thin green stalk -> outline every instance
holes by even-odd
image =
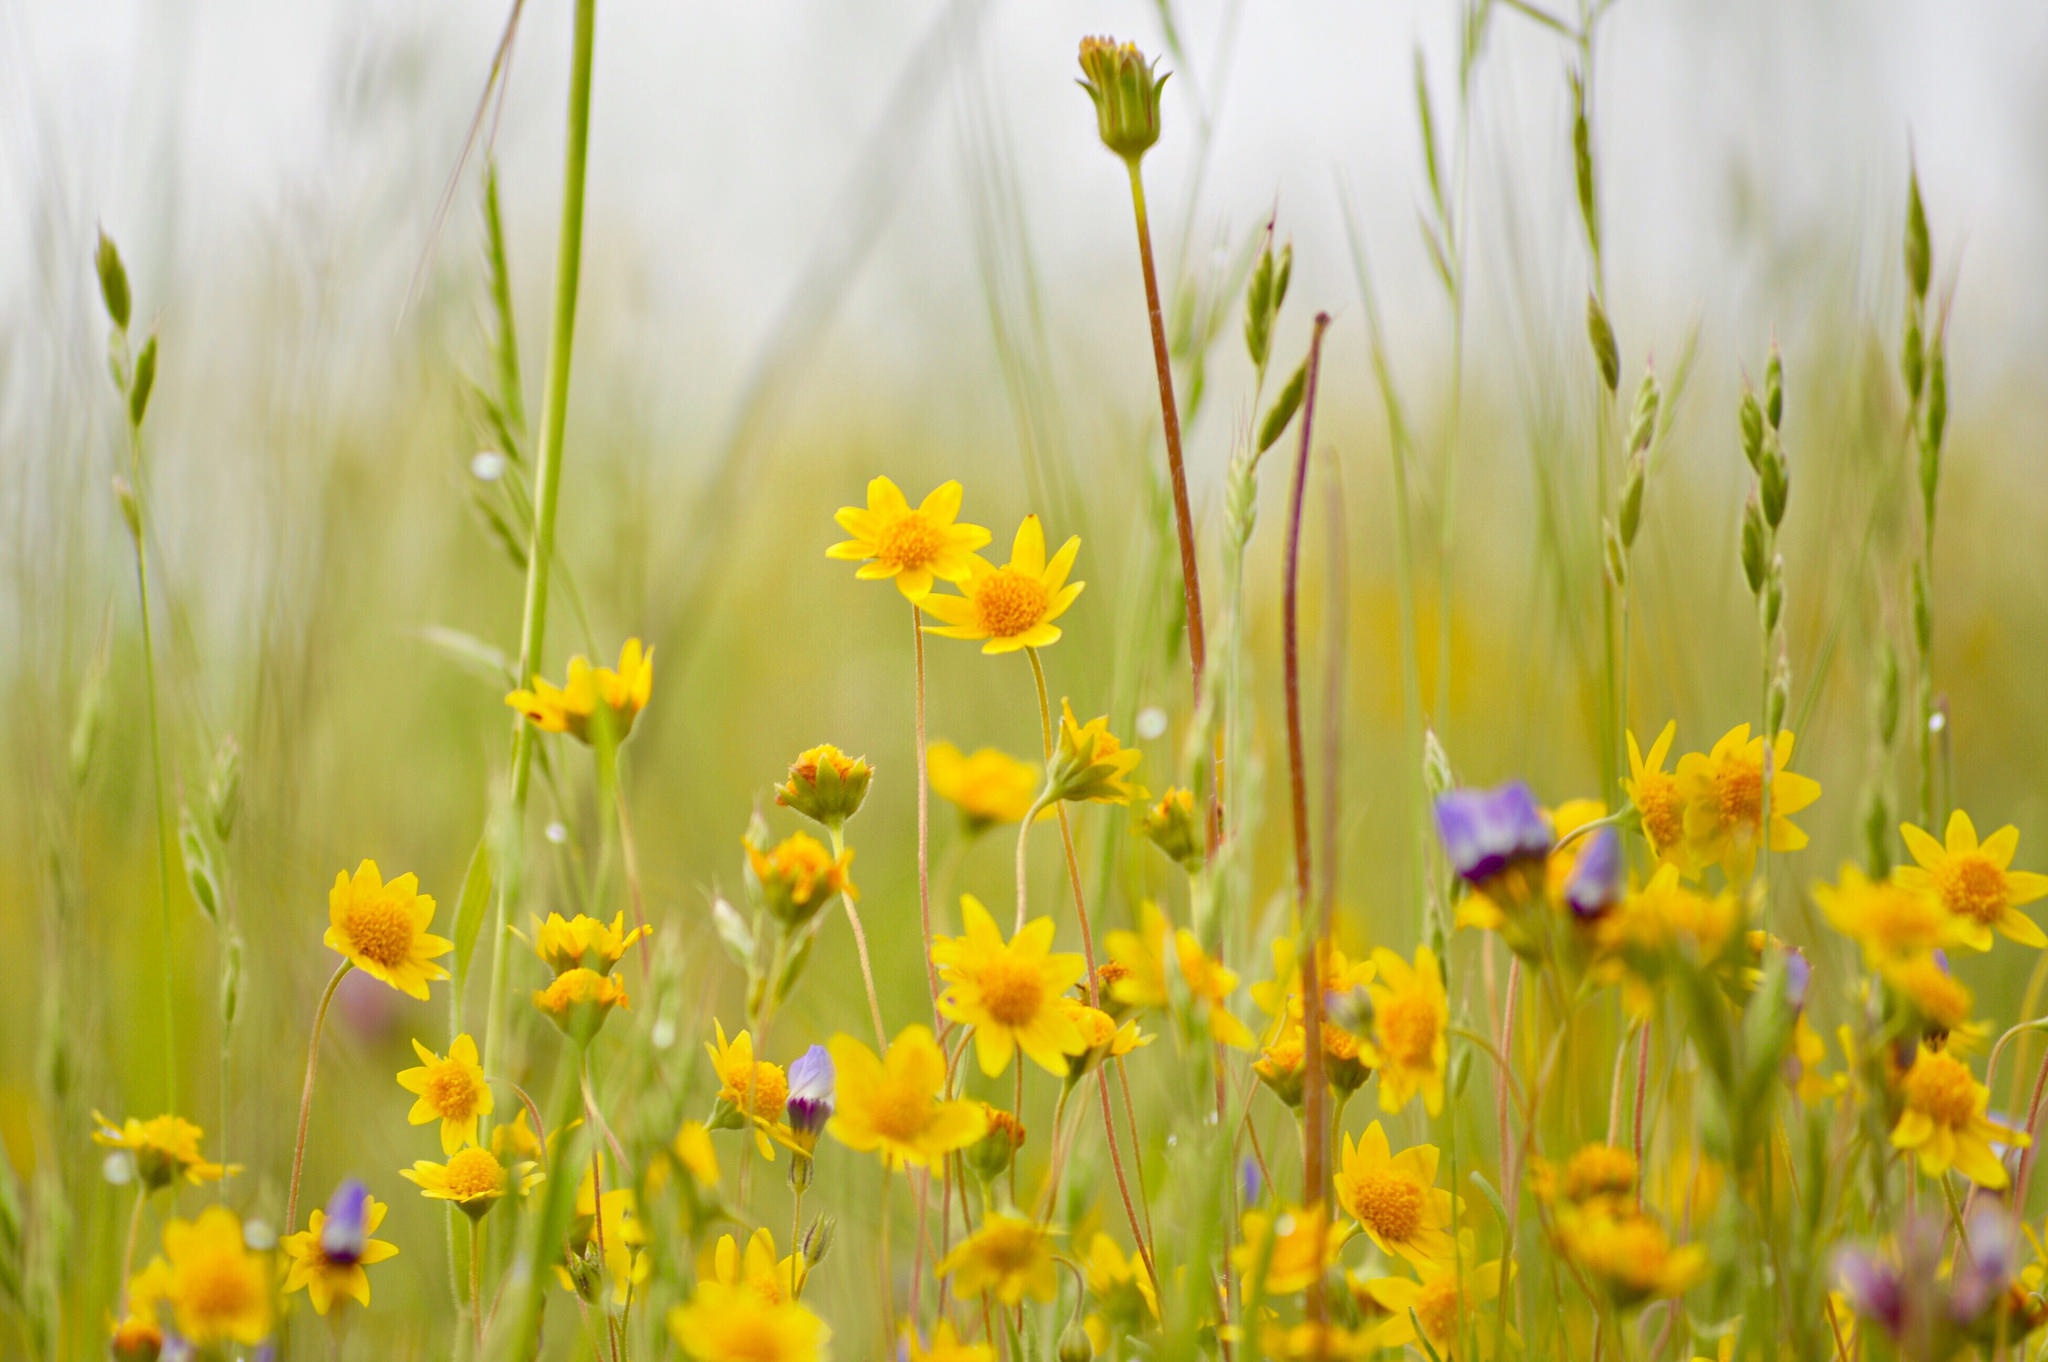
[[[887,1050],[888,1041],[873,977],[866,935],[851,892],[842,892],[840,896],[855,943],[872,1024],[876,1033],[877,1055]],[[845,850],[843,826],[836,824],[828,828],[835,862],[843,855]]]
[[[553,556],[580,270],[596,0],[576,1],[554,307],[535,481],[537,489],[520,639],[519,678],[527,681],[539,665],[545,634],[550,570]],[[511,905],[503,876],[493,920],[492,963],[483,1060],[486,1072],[495,1072],[502,1057],[510,974],[507,941]],[[514,828],[523,827],[537,732],[522,716],[515,721],[512,743],[511,813]]]
[[[325,1020],[341,981],[353,969],[353,962],[345,959],[338,967],[327,984],[316,1009],[308,1050],[290,1179],[285,1220],[285,1232],[293,1232],[297,1224],[296,1213],[320,1043]]]

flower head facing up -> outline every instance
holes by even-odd
[[[1380,1122],[1374,1121],[1355,1145],[1349,1135],[1344,1136],[1341,1165],[1335,1177],[1336,1199],[1381,1250],[1420,1264],[1447,1260],[1456,1247],[1450,1233],[1456,1210],[1452,1194],[1435,1187],[1439,1152],[1433,1145],[1416,1146],[1394,1155]]]
[[[1645,758],[1632,731],[1626,735],[1631,776],[1622,785],[1639,817],[1641,829],[1654,855],[1690,874],[1693,870],[1685,835],[1685,802],[1676,775],[1663,769],[1675,737],[1676,721],[1670,721],[1659,734]]]
[[[600,1029],[613,1009],[629,1007],[630,1003],[626,990],[617,979],[591,969],[578,967],[560,974],[546,987],[533,993],[534,1005],[567,1035],[586,1042]]]
[[[821,842],[805,833],[799,832],[764,850],[749,839],[744,842],[748,871],[760,887],[763,905],[777,920],[790,927],[805,924],[840,892],[857,901],[859,894],[850,879],[851,849],[834,856]]]
[[[223,1165],[205,1160],[199,1149],[204,1130],[176,1115],[162,1115],[145,1120],[130,1117],[118,1124],[95,1111],[92,1141],[99,1146],[128,1151],[139,1183],[151,1191],[159,1190],[181,1177],[195,1185],[214,1182],[240,1170],[240,1165]]]
[[[837,1087],[835,1111],[826,1128],[839,1141],[855,1151],[877,1151],[889,1166],[905,1163],[921,1167],[978,1141],[989,1126],[983,1104],[966,1100],[940,1100],[946,1077],[946,1060],[927,1027],[914,1025],[902,1029],[881,1058],[857,1039],[842,1034],[834,1037],[828,1047],[835,1071]]]
[[[366,1307],[370,1304],[370,1285],[366,1267],[394,1257],[399,1250],[390,1243],[369,1237],[381,1224],[388,1208],[369,1194],[362,1182],[350,1179],[339,1186],[325,1209],[313,1210],[306,1230],[284,1236],[280,1244],[290,1263],[283,1290],[288,1295],[304,1288],[317,1314],[326,1315],[339,1302],[351,1298]]]
[[[1086,974],[1082,955],[1050,952],[1056,928],[1051,918],[1034,919],[1006,943],[984,906],[972,896],[962,896],[963,936],[936,939],[930,953],[947,987],[938,1004],[942,1015],[973,1027],[978,1064],[989,1077],[1004,1072],[1018,1050],[1054,1075],[1066,1075],[1069,1056],[1087,1048],[1085,1038],[1059,999]]]
[[[510,1190],[512,1178],[517,1177],[523,1190],[540,1178],[528,1165],[519,1165],[509,1172],[489,1149],[471,1145],[459,1151],[444,1164],[416,1160],[412,1168],[400,1170],[400,1175],[420,1187],[423,1197],[452,1203],[473,1219],[479,1218]]]
[[[666,1320],[671,1335],[687,1355],[701,1362],[819,1362],[831,1331],[813,1311],[795,1301],[767,1302],[748,1287],[701,1278],[689,1302],[672,1308]]]
[[[984,643],[982,651],[989,655],[1047,646],[1061,638],[1061,630],[1054,624],[1083,589],[1084,583],[1067,581],[1080,547],[1079,537],[1070,537],[1048,562],[1043,531],[1037,516],[1026,516],[1015,536],[1009,563],[997,568],[978,556],[971,559],[958,596],[934,594],[925,598],[921,607],[943,624],[925,627],[929,633]]]
[[[1900,885],[1932,894],[1957,922],[1957,940],[1975,950],[1989,950],[1994,931],[2019,944],[2037,948],[2048,947],[2048,935],[2019,907],[2048,896],[2048,875],[2011,871],[2010,865],[2018,843],[2018,830],[2008,825],[1980,842],[1974,825],[1966,813],[1958,809],[1950,816],[1944,844],[1913,824],[1902,825],[1901,833],[1916,864],[1894,872]]]
[[[429,982],[448,978],[448,970],[433,961],[453,949],[452,941],[427,933],[435,912],[435,899],[418,892],[418,878],[410,872],[384,883],[375,862],[366,858],[354,873],[339,872],[330,893],[330,924],[324,935],[324,944],[343,955],[351,964],[401,992],[422,1000],[427,999]]]
[[[849,757],[831,744],[806,749],[789,768],[786,781],[776,789],[776,804],[793,809],[830,829],[840,827],[861,809],[874,773],[864,757]]]
[[[544,732],[566,733],[588,744],[608,739],[612,744],[623,743],[651,696],[653,649],[644,649],[639,638],[629,638],[623,646],[616,670],[591,664],[582,654],[569,659],[565,684],[560,689],[537,675],[532,680],[532,688],[512,691],[505,701]]]
[[[978,1229],[949,1253],[938,1265],[937,1274],[951,1277],[954,1291],[964,1298],[990,1294],[1007,1306],[1018,1306],[1026,1296],[1048,1303],[1058,1295],[1057,1263],[1046,1227],[1012,1214],[997,1212],[987,1215]]]
[[[1044,775],[1043,763],[1025,761],[993,748],[981,748],[967,755],[951,742],[940,741],[928,747],[927,766],[931,792],[955,805],[969,834],[975,834],[995,825],[1020,822],[1032,808]]]
[[[935,579],[958,583],[967,576],[976,551],[990,542],[990,532],[980,526],[956,523],[962,500],[962,486],[956,481],[943,482],[914,509],[891,479],[876,476],[868,485],[866,507],[842,507],[834,518],[850,538],[827,549],[828,558],[862,563],[856,574],[862,580],[894,580],[901,594],[915,604],[928,598]]]
[[[572,919],[565,919],[558,913],[551,913],[545,921],[534,919],[532,945],[539,958],[558,976],[578,967],[608,976],[621,960],[626,950],[652,934],[652,926],[644,924],[627,931],[622,911],[608,924],[599,919],[580,914]]]
[[[1290,1295],[1303,1290],[1333,1267],[1353,1231],[1351,1226],[1333,1222],[1319,1202],[1305,1208],[1285,1208],[1276,1215],[1260,1210],[1247,1210],[1241,1218],[1241,1241],[1233,1250],[1233,1265],[1248,1277],[1264,1265],[1266,1292],[1275,1295]]]
[[[1763,826],[1766,804],[1769,812],[1768,848],[1773,852],[1799,850],[1807,844],[1807,836],[1790,817],[1815,803],[1822,789],[1812,778],[1789,771],[1796,739],[1790,731],[1780,731],[1768,746],[1762,734],[1752,738],[1746,723],[1728,731],[1707,754],[1689,753],[1680,759],[1675,774],[1683,801],[1685,838],[1694,864],[1719,863],[1731,881],[1746,878],[1765,839]]]
[[[1984,1189],[1997,1190],[2008,1185],[2008,1172],[1992,1143],[2021,1148],[2032,1143],[2029,1134],[1987,1119],[1988,1089],[1976,1081],[1968,1066],[1947,1052],[1921,1048],[1899,1083],[1904,1107],[1892,1134],[1892,1146],[1915,1155],[1922,1173],[1937,1179],[1953,1169]]]
[[[1418,1093],[1432,1117],[1442,1111],[1448,1050],[1449,1007],[1440,969],[1434,952],[1426,945],[1418,947],[1413,965],[1383,947],[1372,952],[1377,976],[1370,987],[1374,1005],[1374,1047],[1379,1072],[1381,1109],[1389,1114],[1397,1113]]]
[[[1108,729],[1107,715],[1098,717],[1084,725],[1077,722],[1070,703],[1063,698],[1061,727],[1050,770],[1051,798],[1068,801],[1125,804],[1147,798],[1147,792],[1126,779],[1142,757],[1137,749],[1124,747]]]
[[[253,1347],[270,1334],[274,1316],[273,1268],[268,1256],[248,1249],[241,1220],[232,1212],[219,1205],[208,1207],[193,1221],[172,1219],[162,1232],[163,1254],[144,1271],[170,1309],[175,1333],[187,1343],[203,1349],[231,1341]]]
[[[422,1125],[438,1120],[443,1153],[452,1155],[465,1145],[476,1143],[479,1118],[492,1113],[494,1098],[480,1066],[478,1049],[472,1036],[465,1034],[456,1036],[444,1060],[415,1038],[412,1043],[421,1064],[397,1074],[398,1085],[418,1097],[408,1116],[409,1124]]]
[[[743,1029],[729,1041],[721,1023],[714,1019],[715,1042],[708,1042],[705,1047],[720,1083],[717,1100],[718,1112],[710,1124],[715,1128],[727,1128],[752,1123],[756,1128],[756,1144],[763,1157],[773,1159],[770,1134],[779,1134],[790,1095],[790,1079],[783,1067],[755,1057],[752,1035]]]
[[[1160,95],[1168,75],[1153,76],[1156,62],[1148,62],[1133,43],[1119,44],[1110,37],[1083,37],[1079,50],[1079,63],[1084,75],[1077,83],[1089,94],[1097,112],[1099,137],[1109,150],[1133,165],[1156,143],[1161,133]]]

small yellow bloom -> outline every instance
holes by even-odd
[[[423,1197],[451,1202],[472,1218],[482,1217],[509,1190],[512,1175],[518,1176],[522,1190],[540,1181],[540,1174],[530,1172],[530,1165],[519,1165],[510,1173],[488,1149],[472,1145],[455,1153],[445,1165],[423,1160],[416,1161],[411,1169],[400,1169],[400,1175],[420,1187]]]
[[[1142,1255],[1136,1248],[1127,1256],[1109,1235],[1098,1232],[1091,1239],[1084,1267],[1087,1289],[1096,1310],[1128,1333],[1147,1327],[1159,1318],[1158,1300]]]
[[[1353,1227],[1334,1222],[1325,1213],[1320,1201],[1308,1207],[1283,1209],[1277,1218],[1259,1209],[1244,1212],[1241,1222],[1242,1241],[1233,1249],[1233,1263],[1239,1272],[1251,1276],[1264,1264],[1266,1292],[1275,1295],[1287,1295],[1302,1291],[1334,1265]]]
[[[1626,735],[1631,776],[1622,784],[1640,818],[1643,833],[1653,852],[1661,861],[1678,866],[1684,874],[1696,874],[1685,835],[1685,802],[1676,775],[1663,769],[1675,737],[1676,721],[1667,722],[1645,758],[1632,731]]]
[[[1111,962],[1103,968],[1109,975],[1109,991],[1112,1002],[1127,1008],[1163,1008],[1169,1000],[1166,972],[1166,950],[1173,934],[1170,924],[1156,903],[1150,899],[1141,902],[1137,930],[1116,929],[1106,933],[1105,946]]]
[[[1974,996],[1933,954],[1923,954],[1888,963],[1881,972],[1884,981],[1896,996],[1903,1001],[1924,1029],[1943,1034],[1967,1027],[1973,1012]]]
[[[1603,1288],[1618,1307],[1626,1308],[1655,1297],[1681,1296],[1700,1280],[1707,1266],[1706,1251],[1698,1245],[1673,1246],[1665,1229],[1654,1217],[1602,1201],[1559,1217],[1558,1234],[1561,1249],[1597,1285]]]
[[[1050,766],[1052,798],[1069,801],[1123,804],[1147,798],[1147,791],[1126,779],[1143,756],[1137,749],[1125,748],[1109,730],[1107,716],[1100,716],[1083,725],[1077,722],[1069,701],[1063,698],[1060,736]]]
[[[767,1303],[746,1288],[701,1280],[689,1302],[672,1308],[666,1320],[671,1335],[689,1356],[703,1362],[819,1362],[831,1330],[808,1308],[797,1302]]]
[[[835,857],[821,842],[807,834],[798,831],[765,851],[750,840],[743,841],[750,872],[759,883],[767,911],[788,927],[808,922],[839,893],[857,901],[860,895],[850,879],[851,848]]]
[[[241,1165],[223,1165],[204,1160],[199,1147],[204,1130],[176,1115],[162,1115],[145,1120],[129,1117],[118,1125],[94,1110],[92,1140],[98,1146],[129,1150],[139,1182],[154,1192],[181,1176],[194,1185],[218,1181],[227,1175],[241,1171]]]
[[[1905,1106],[1892,1133],[1892,1146],[1916,1154],[1921,1171],[1930,1177],[1940,1178],[1952,1168],[1980,1186],[1993,1191],[2007,1186],[2007,1170],[1992,1146],[1993,1141],[2022,1148],[2032,1143],[2029,1134],[1987,1119],[1988,1089],[1976,1081],[1968,1066],[1948,1053],[1921,1049],[1899,1084]]]
[[[786,1071],[781,1065],[755,1059],[751,1034],[744,1029],[729,1041],[720,1022],[714,1019],[715,1041],[705,1043],[721,1085],[717,1098],[722,1109],[727,1108],[739,1118],[723,1124],[752,1123],[756,1128],[756,1144],[763,1157],[772,1161],[775,1153],[770,1136],[780,1131],[789,1091]]]
[[[592,723],[602,705],[613,743],[623,743],[651,696],[653,649],[644,649],[639,638],[630,638],[623,644],[617,669],[595,667],[582,655],[573,656],[568,663],[566,683],[559,689],[536,674],[530,688],[508,693],[505,703],[519,711],[544,732],[565,732],[588,744],[596,739]]]
[[[828,1045],[836,1076],[836,1109],[827,1129],[838,1141],[857,1151],[879,1151],[886,1164],[927,1165],[946,1154],[975,1143],[987,1129],[988,1121],[983,1104],[966,1100],[938,1100],[946,1079],[946,1060],[927,1027],[913,1024],[900,1031],[882,1058],[850,1035],[836,1035]]]
[[[753,1231],[743,1252],[732,1234],[721,1235],[714,1248],[703,1255],[698,1270],[700,1279],[714,1281],[725,1287],[744,1289],[765,1305],[779,1305],[800,1295],[809,1268],[799,1247],[792,1244],[792,1254],[778,1260],[772,1233],[764,1227]]]
[[[1170,858],[1189,870],[1198,869],[1205,859],[1205,837],[1192,790],[1177,787],[1168,789],[1158,802],[1145,811],[1137,831]]]
[[[1865,963],[1878,970],[1956,943],[1961,925],[1927,889],[1912,887],[1895,878],[1872,882],[1853,864],[1844,862],[1837,885],[1816,884],[1811,892],[1832,927],[1861,945]]]
[[[1990,949],[1993,930],[2019,944],[2037,948],[2048,947],[2048,934],[2018,907],[2048,896],[2048,875],[2009,870],[2018,842],[2018,830],[2009,824],[1980,843],[1973,822],[1963,810],[1955,810],[1948,823],[1945,846],[1916,825],[1904,824],[1900,830],[1917,865],[1897,870],[1899,884],[1932,893],[1958,922],[1958,941],[1979,951]]]
[[[906,1328],[904,1341],[910,1362],[996,1362],[996,1352],[988,1343],[965,1343],[959,1339],[950,1320],[941,1319],[934,1332],[930,1349],[925,1348],[914,1329]]]
[[[1048,563],[1043,531],[1036,515],[1025,517],[1015,537],[1010,561],[999,569],[978,556],[971,558],[958,596],[932,594],[923,600],[923,608],[943,624],[925,627],[929,633],[966,640],[986,640],[982,651],[989,655],[1047,646],[1059,639],[1062,631],[1052,622],[1064,613],[1086,584],[1066,581],[1080,547],[1079,537],[1070,537]]]
[[[631,1006],[626,990],[617,979],[590,969],[578,967],[559,975],[545,988],[533,994],[534,1006],[566,1033],[586,1041],[599,1029],[614,1007],[625,1008]]]
[[[1414,1146],[1395,1156],[1380,1122],[1374,1121],[1355,1145],[1348,1134],[1344,1137],[1340,1169],[1334,1178],[1338,1204],[1357,1220],[1378,1248],[1419,1264],[1447,1260],[1456,1248],[1450,1232],[1456,1212],[1453,1195],[1435,1187],[1440,1151],[1433,1145]]]
[[[1304,1094],[1306,1049],[1304,1028],[1300,1022],[1291,1022],[1283,1025],[1276,1036],[1263,1047],[1251,1067],[1258,1078],[1289,1108],[1300,1108]]]
[[[1041,917],[1030,922],[1007,944],[984,906],[971,895],[962,896],[963,936],[937,938],[930,951],[947,987],[938,1004],[942,1015],[973,1027],[977,1059],[985,1075],[1004,1073],[1017,1049],[1054,1075],[1065,1075],[1069,1056],[1087,1048],[1080,1030],[1058,1000],[1085,975],[1085,962],[1079,953],[1049,953],[1056,929],[1051,918]]]
[[[272,1266],[267,1256],[247,1249],[242,1223],[234,1213],[219,1205],[206,1208],[194,1221],[173,1219],[163,1228],[163,1254],[146,1269],[162,1292],[162,1301],[170,1306],[176,1333],[189,1343],[203,1348],[230,1341],[253,1347],[270,1335],[274,1314]]]
[[[1216,959],[1208,955],[1193,932],[1183,927],[1174,933],[1176,959],[1181,976],[1206,1023],[1213,1040],[1235,1048],[1246,1049],[1253,1045],[1254,1039],[1249,1029],[1230,1009],[1227,1000],[1238,986],[1238,976]]]
[[[1136,1018],[1121,1023],[1107,1012],[1070,996],[1063,996],[1057,1001],[1078,1029],[1082,1044],[1070,1063],[1067,1075],[1070,1084],[1094,1070],[1105,1059],[1122,1058],[1154,1042],[1156,1036],[1145,1034]]]
[[[1691,753],[1680,759],[1675,773],[1685,805],[1683,818],[1687,848],[1694,864],[1719,863],[1730,880],[1746,879],[1761,841],[1765,801],[1765,738],[1752,736],[1746,723],[1728,731],[1707,754]],[[1768,844],[1771,852],[1803,849],[1809,838],[1790,818],[1816,801],[1822,791],[1817,781],[1790,771],[1795,742],[1793,733],[1782,730],[1770,746],[1771,773],[1768,794],[1770,821]]]
[[[957,806],[969,833],[976,833],[994,825],[1020,822],[1032,807],[1044,776],[1043,763],[1021,760],[999,750],[985,747],[966,755],[950,741],[931,744],[926,757],[931,792]],[[1049,807],[1040,817],[1051,815]]]
[[[1803,1105],[1812,1106],[1821,1101],[1835,1097],[1848,1089],[1849,1081],[1847,1074],[1823,1074],[1820,1067],[1827,1058],[1826,1041],[1809,1023],[1803,1012],[1796,1020],[1791,1052],[1787,1059],[1788,1076],[1792,1076],[1795,1095]]]
[[[894,580],[903,596],[914,603],[923,602],[930,594],[935,579],[958,583],[967,577],[976,551],[990,542],[990,531],[980,526],[956,522],[964,493],[959,481],[943,482],[914,509],[891,479],[876,476],[867,486],[867,507],[841,507],[834,519],[851,538],[827,548],[828,558],[862,563],[856,577],[865,580]]]
[[[652,934],[652,926],[642,924],[628,931],[621,911],[610,924],[583,914],[566,920],[558,913],[551,913],[545,921],[534,919],[532,945],[539,958],[558,975],[580,967],[609,976],[629,948]]]
[[[776,804],[793,809],[830,828],[838,827],[860,810],[874,773],[864,757],[848,757],[834,745],[826,744],[803,751],[789,768],[786,781],[776,789]]]
[[[465,1145],[476,1143],[479,1118],[493,1112],[493,1095],[480,1066],[478,1049],[473,1038],[465,1033],[456,1037],[445,1060],[414,1038],[412,1045],[422,1064],[397,1074],[398,1085],[419,1097],[408,1114],[409,1124],[420,1125],[441,1121],[440,1138],[444,1154],[453,1154]]]
[[[1418,1322],[1423,1336],[1440,1357],[1450,1359],[1469,1328],[1482,1357],[1491,1356],[1497,1330],[1476,1321],[1481,1308],[1500,1295],[1504,1265],[1498,1260],[1482,1264],[1473,1264],[1472,1237],[1469,1230],[1460,1236],[1457,1253],[1451,1261],[1422,1269],[1419,1281],[1390,1276],[1359,1283],[1355,1289],[1362,1300],[1387,1313],[1385,1319],[1364,1331],[1368,1346],[1382,1350],[1403,1349],[1416,1342]]]
[[[338,1301],[352,1298],[366,1308],[370,1303],[370,1285],[366,1267],[392,1258],[400,1251],[392,1243],[367,1237],[379,1228],[389,1207],[372,1197],[364,1198],[360,1242],[331,1248],[326,1241],[327,1212],[316,1207],[311,1213],[307,1230],[283,1236],[280,1245],[290,1262],[283,1290],[286,1295],[305,1288],[317,1314],[326,1316]]]
[[[1634,1205],[1640,1174],[1639,1162],[1630,1150],[1602,1143],[1583,1145],[1571,1155],[1561,1169],[1539,1158],[1531,1169],[1530,1178],[1538,1199],[1550,1206],[1571,1209],[1602,1203]]]
[[[721,1172],[715,1149],[708,1130],[703,1123],[693,1120],[685,1120],[671,1144],[671,1149],[676,1159],[702,1189],[708,1190],[717,1189],[721,1179]]]
[[[637,1213],[637,1198],[631,1187],[611,1187],[598,1196],[593,1171],[587,1170],[578,1189],[570,1240],[582,1246],[568,1266],[556,1264],[556,1274],[563,1287],[595,1301],[600,1271],[612,1283],[612,1304],[622,1308],[631,1304],[639,1289],[651,1279],[654,1262],[643,1250],[649,1239],[649,1232]]]
[[[956,1246],[937,1266],[937,1275],[951,1277],[954,1291],[963,1298],[991,1294],[1008,1306],[1018,1306],[1026,1296],[1049,1303],[1058,1296],[1058,1270],[1048,1231],[1043,1226],[1014,1215],[998,1212],[987,1215],[976,1232]]]
[[[385,884],[374,861],[364,859],[352,877],[346,872],[338,873],[330,893],[330,925],[324,935],[324,944],[341,954],[356,967],[396,989],[421,1000],[428,998],[428,983],[449,977],[447,970],[433,960],[453,949],[452,941],[427,933],[435,912],[435,899],[419,893],[417,877],[409,872]]]
[[[1418,947],[1413,966],[1392,951],[1380,948],[1372,952],[1377,978],[1368,986],[1374,1005],[1374,1061],[1379,1072],[1381,1109],[1388,1114],[1397,1113],[1419,1092],[1430,1116],[1442,1110],[1448,1050],[1448,1001],[1436,955],[1427,945]]]
[[[541,1161],[544,1153],[541,1142],[529,1123],[529,1113],[522,1104],[511,1122],[499,1122],[491,1130],[490,1149],[502,1164],[509,1164],[520,1161]],[[550,1147],[558,1142],[562,1132],[557,1132],[549,1141]]]

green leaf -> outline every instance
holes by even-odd
[[[491,898],[492,874],[490,847],[490,830],[488,826],[480,836],[469,862],[458,901],[454,922],[455,961],[454,976],[458,981],[466,979],[483,920]]]
[[[512,660],[494,646],[467,632],[444,626],[430,625],[419,629],[418,636],[465,670],[494,685],[514,686],[518,684]]]

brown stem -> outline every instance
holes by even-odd
[[[924,964],[932,1003],[934,1035],[942,1035],[943,1020],[938,1013],[939,981],[930,951],[933,943],[929,865],[929,783],[927,763],[925,659],[921,610],[913,603],[913,628],[916,670],[915,747],[917,798],[918,873],[920,920],[924,950]]]
[[[308,1051],[289,1187],[285,1225],[288,1233],[296,1229],[297,1222],[296,1213],[321,1036],[328,1011],[342,978],[353,968],[352,962],[344,959],[326,986],[316,1010]]]
[[[2036,1147],[2030,1144],[2023,1153],[2014,1189],[2012,1205],[2015,1214],[2024,1218],[2027,1192],[2035,1159]],[[2048,1052],[2044,1052],[2043,1061],[2033,1089],[2023,1130],[2030,1136],[2034,1135],[2044,1096],[2044,1091],[2048,1091]]]

